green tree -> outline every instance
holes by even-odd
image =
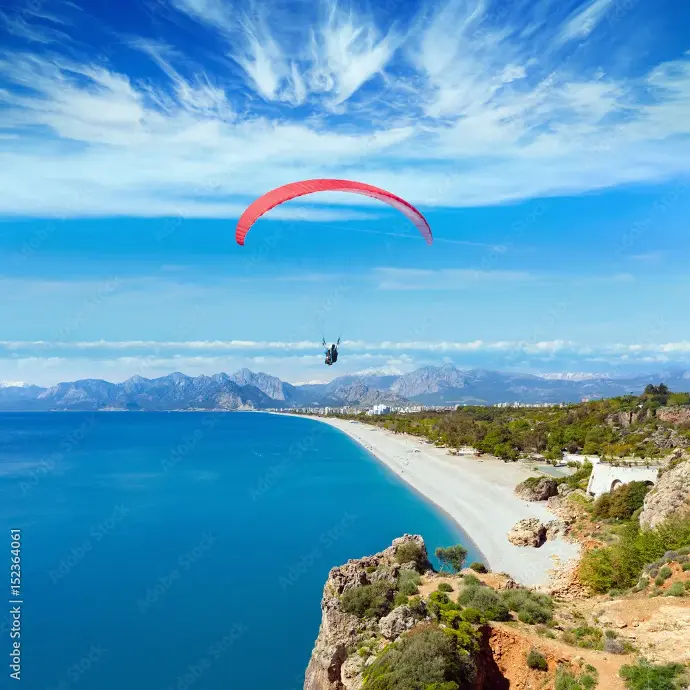
[[[458,572],[463,569],[463,565],[468,553],[467,549],[458,544],[456,545],[444,548],[440,547],[436,549],[435,554],[436,558],[441,562],[443,568],[447,567],[454,572]]]

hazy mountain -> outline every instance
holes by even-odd
[[[231,375],[220,373],[210,376],[190,377],[178,372],[154,379],[135,376],[119,384],[96,379],[60,383],[48,388],[29,385],[0,387],[0,410],[87,410],[110,409],[147,410],[222,409],[228,410],[282,407],[359,405],[370,406],[377,404],[402,405],[409,401],[426,405],[491,404],[502,402],[576,402],[584,398],[610,397],[631,393],[640,393],[647,384],[664,382],[672,391],[690,391],[690,371],[671,370],[653,374],[623,377],[584,378],[580,375],[544,376],[477,369],[461,370],[451,365],[425,367],[400,376],[376,371],[339,377],[328,383],[292,385],[268,374],[243,369]]]
[[[404,404],[408,401],[389,390],[383,390],[368,386],[363,379],[357,379],[348,383],[343,383],[330,392],[330,396],[341,402],[341,404],[352,405],[360,404],[370,406],[379,404],[398,405]]]

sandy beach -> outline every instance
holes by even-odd
[[[518,582],[528,586],[543,586],[549,583],[551,569],[579,556],[579,545],[560,539],[546,542],[539,548],[513,546],[507,539],[507,533],[520,519],[534,517],[546,522],[557,517],[542,504],[525,501],[514,494],[516,484],[535,473],[521,463],[506,463],[490,456],[475,457],[450,455],[446,449],[436,447],[417,437],[394,433],[365,423],[322,417],[308,417],[319,423],[326,423],[340,430],[362,445],[374,456],[420,493],[452,517],[464,530],[483,554],[490,568],[496,572],[507,572]]]

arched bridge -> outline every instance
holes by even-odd
[[[595,497],[597,497],[604,493],[614,490],[617,486],[634,481],[643,481],[655,486],[657,481],[659,469],[658,467],[647,467],[643,466],[625,467],[616,466],[605,463],[594,464],[587,488],[587,493]]]

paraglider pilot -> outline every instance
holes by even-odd
[[[340,342],[340,337],[337,344],[332,344],[330,348],[326,346],[325,338],[323,341],[323,345],[325,348],[325,364],[330,366],[336,362],[338,358],[338,350],[337,346]]]

